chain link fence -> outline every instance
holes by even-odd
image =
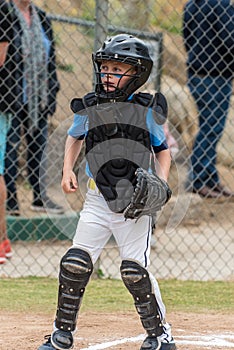
[[[151,270],[157,278],[189,280],[234,280],[234,199],[227,197],[212,199],[205,199],[196,194],[185,191],[185,184],[190,163],[190,156],[195,135],[198,129],[198,120],[196,107],[187,86],[186,63],[186,54],[183,42],[182,29],[182,17],[185,1],[177,0],[166,1],[138,0],[95,1],[69,0],[39,0],[34,3],[44,9],[52,21],[55,41],[57,74],[60,87],[57,97],[57,108],[53,116],[48,118],[48,132],[47,145],[41,160],[40,173],[41,189],[46,178],[47,197],[64,208],[64,213],[57,214],[32,210],[33,196],[32,182],[29,178],[36,170],[28,165],[28,140],[22,128],[18,151],[19,161],[16,184],[19,215],[15,216],[9,207],[7,219],[8,235],[11,240],[14,252],[12,259],[0,267],[0,276],[17,277],[32,275],[39,276],[57,276],[60,258],[71,244],[85,195],[87,178],[84,169],[84,160],[80,158],[77,165],[80,189],[76,194],[64,195],[60,186],[64,147],[67,130],[74,118],[69,105],[72,98],[81,97],[93,88],[93,70],[91,56],[93,51],[100,47],[102,41],[109,35],[125,32],[138,36],[147,41],[154,61],[154,69],[144,89],[150,92],[155,90],[160,91],[167,97],[169,108],[169,115],[165,130],[172,154],[172,163],[169,183],[173,192],[172,198],[163,211],[158,214],[158,221],[151,243]],[[222,138],[218,146],[218,167],[222,183],[229,186],[234,192],[234,127],[233,122],[234,100],[232,95],[227,122]],[[119,278],[120,259],[114,239],[111,239],[103,251],[97,265],[98,274],[108,277]]]

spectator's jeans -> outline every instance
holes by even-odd
[[[188,80],[188,86],[195,101],[198,110],[199,124],[199,130],[196,136],[191,157],[192,168],[189,175],[189,178],[192,182],[192,186],[197,189],[206,186],[212,188],[220,182],[216,166],[217,150],[217,145],[223,133],[228,113],[230,103],[230,99],[232,91],[232,80],[221,77],[199,76],[191,75]]]
[[[21,131],[25,137],[27,145],[26,152],[27,150],[27,159],[26,157],[28,178],[30,185],[32,186],[34,199],[40,197],[40,186],[39,182],[40,164],[42,157],[43,151],[46,145],[47,137],[48,133],[47,118],[42,116],[39,120],[38,129],[33,132],[33,134],[29,134],[28,116],[26,110],[23,110],[13,116],[10,130],[8,132],[5,161],[5,180],[7,188],[8,200],[11,198],[16,198],[16,181],[18,174],[18,155],[19,148],[21,141]]]

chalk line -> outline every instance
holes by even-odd
[[[197,335],[199,334],[194,335],[180,336],[175,337],[176,344],[187,345],[199,346],[210,347],[217,347],[217,346],[225,348],[234,348],[234,334],[228,334],[210,335]],[[142,341],[145,337],[145,333],[135,337],[118,339],[119,340],[105,342],[100,344],[91,345],[86,348],[82,348],[81,350],[99,350],[108,349],[114,346],[131,342],[135,342]]]
[[[111,346],[115,346],[120,344],[124,344],[130,342],[136,342],[141,341],[145,338],[145,334],[143,334],[138,336],[129,338],[123,338],[118,340],[102,343],[103,344],[92,345],[87,348],[83,348],[80,350],[98,350],[107,349],[111,347]]]

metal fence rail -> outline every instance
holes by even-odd
[[[78,193],[67,196],[62,191],[60,186],[64,147],[67,130],[71,124],[73,116],[69,106],[72,97],[80,97],[92,90],[93,80],[93,69],[90,55],[98,46],[106,34],[126,32],[140,37],[149,42],[156,67],[144,88],[148,91],[159,90],[166,95],[169,105],[168,129],[178,144],[177,152],[172,148],[173,158],[169,182],[173,192],[172,199],[162,212],[158,214],[158,223],[151,242],[151,270],[157,278],[174,278],[184,280],[234,280],[234,202],[231,198],[215,199],[202,199],[198,195],[186,192],[184,187],[190,162],[191,149],[197,129],[197,111],[193,100],[187,87],[186,58],[181,31],[182,11],[185,1],[172,1],[166,5],[159,1],[92,1],[71,1],[59,2],[37,1],[48,13],[53,23],[56,44],[57,66],[61,89],[58,95],[56,113],[49,120],[49,134],[46,152],[47,163],[44,170],[47,177],[48,194],[52,200],[63,205],[65,213],[61,215],[39,214],[29,210],[32,199],[32,190],[29,184],[26,163],[27,149],[24,136],[19,150],[20,164],[17,182],[17,190],[20,209],[20,216],[7,215],[8,233],[13,245],[14,257],[5,264],[0,266],[0,276],[18,277],[31,275],[44,276],[57,276],[60,259],[71,243],[85,195],[87,179],[81,157],[77,166],[80,170],[78,177],[80,188]],[[218,147],[218,166],[223,183],[234,189],[234,163],[233,159],[234,149],[234,130],[233,121],[234,103],[233,99],[223,137]],[[120,259],[114,239],[111,239],[103,251],[97,266],[105,277],[119,278]],[[131,7],[133,13],[128,12]]]

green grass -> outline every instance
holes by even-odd
[[[58,63],[57,65],[58,69],[59,69],[66,72],[70,73],[74,72],[74,66],[71,64],[66,64]]]
[[[203,282],[168,280],[161,280],[159,283],[164,301],[168,311],[193,312],[202,313],[208,310],[216,312],[229,313],[234,313],[234,282]],[[54,313],[56,309],[57,299],[57,287],[58,283],[57,279],[31,277],[27,278],[12,279],[8,278],[4,279],[0,279],[0,310],[6,310],[10,312],[22,312],[26,311],[48,313]],[[130,295],[120,280],[100,279],[93,279],[89,284],[85,293],[81,311],[117,312],[122,311],[126,312],[134,310],[132,299]]]

